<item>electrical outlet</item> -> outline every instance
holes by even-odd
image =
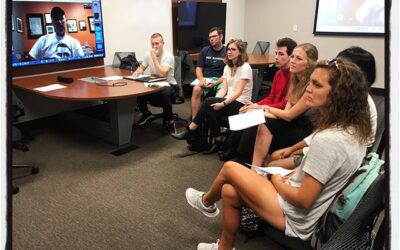
[[[295,31],[296,32],[298,28],[296,24],[294,24],[292,28],[294,32]]]

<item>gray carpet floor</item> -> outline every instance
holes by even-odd
[[[187,152],[185,141],[178,141],[160,132],[161,125],[159,120],[145,128],[133,130],[133,140],[140,148],[117,157],[109,153],[116,147],[95,137],[60,126],[56,123],[36,126],[30,130],[35,139],[28,144],[30,149],[27,153],[13,149],[13,163],[33,163],[40,168],[39,174],[16,179],[13,183],[20,187],[21,192],[13,196],[13,236],[13,249],[196,249],[198,242],[214,242],[218,236],[221,226],[221,216],[209,219],[187,204],[184,194],[186,188],[191,187],[202,190],[206,190],[223,164],[216,155],[206,155],[198,154],[183,158],[178,155]],[[236,240],[236,249],[282,249],[266,237],[258,238],[245,242],[245,238],[239,234]],[[174,109],[184,118],[189,117],[189,101],[182,105],[174,105]],[[17,171],[14,175],[22,175],[24,171]]]

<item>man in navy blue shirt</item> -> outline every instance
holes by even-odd
[[[191,84],[193,88],[191,100],[191,118],[193,119],[196,115],[200,107],[201,103],[201,97],[204,95],[211,96],[215,96],[216,92],[221,88],[221,84],[222,80],[221,78],[225,64],[224,61],[226,53],[226,47],[222,44],[223,36],[223,32],[221,28],[217,27],[214,27],[209,30],[209,41],[210,45],[203,48],[200,52],[196,67],[196,78]]]

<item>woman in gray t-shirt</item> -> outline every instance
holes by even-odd
[[[215,202],[223,199],[223,226],[221,235],[217,243],[200,243],[197,249],[210,249],[218,244],[218,249],[231,249],[239,226],[242,206],[251,208],[266,221],[273,226],[291,236],[303,239],[308,239],[312,233],[318,220],[328,207],[334,196],[345,184],[359,166],[366,151],[366,146],[371,135],[371,126],[368,105],[368,87],[363,76],[358,67],[351,63],[340,59],[328,61],[318,63],[311,76],[311,80],[307,90],[307,105],[318,110],[319,114],[308,154],[302,164],[291,177],[283,177],[275,174],[268,179],[235,162],[227,162],[222,169],[207,192],[201,192],[189,187],[186,192],[186,197],[189,204],[207,216],[212,217],[217,216],[219,212]]]

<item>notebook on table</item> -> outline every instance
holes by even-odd
[[[162,77],[154,75],[140,75],[138,76],[127,76],[123,78],[125,79],[137,81],[146,82],[153,82],[164,81],[167,79],[164,77]]]

